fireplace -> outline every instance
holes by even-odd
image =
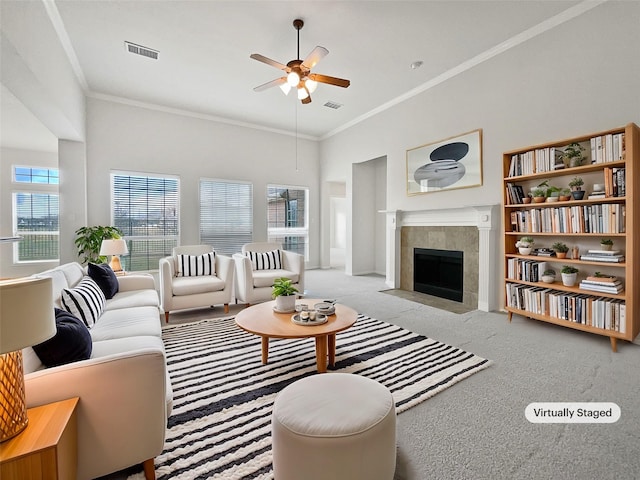
[[[413,270],[414,274],[414,290],[420,292],[459,302],[463,302],[463,265],[464,255],[462,251],[443,250],[435,249],[414,248]]]

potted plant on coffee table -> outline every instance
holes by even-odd
[[[275,309],[279,312],[295,312],[295,304],[297,289],[293,284],[291,280],[285,277],[275,279],[272,289],[272,297],[276,300]]]
[[[568,246],[564,243],[560,241],[556,242],[552,245],[552,249],[556,252],[556,257],[561,259],[566,258],[568,250],[569,250]]]
[[[564,265],[561,270],[561,273],[563,285],[571,287],[575,285],[577,278],[578,269],[572,266]]]

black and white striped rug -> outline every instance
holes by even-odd
[[[174,396],[173,413],[169,419],[165,450],[156,460],[157,479],[272,479],[270,424],[272,407],[276,394],[291,382],[316,373],[314,339],[271,339],[268,366],[261,363],[261,338],[241,331],[230,317],[165,327],[163,333]],[[384,322],[361,315],[353,327],[337,335],[335,371],[362,375],[376,380],[388,387],[394,396],[398,413],[410,408],[463,379],[487,367],[490,362],[473,354]],[[129,479],[143,478],[140,474]]]

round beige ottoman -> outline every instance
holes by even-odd
[[[276,397],[272,418],[272,440],[274,476],[276,480],[366,480],[391,480],[394,476],[396,460],[396,416],[394,400],[389,390],[378,382],[355,374],[335,373],[313,375],[297,381],[284,388]]]

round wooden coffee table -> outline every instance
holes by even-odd
[[[276,301],[271,301],[248,307],[237,314],[235,318],[236,324],[242,329],[250,333],[260,336],[262,340],[262,364],[268,364],[268,358],[269,338],[315,338],[317,371],[324,374],[327,370],[327,355],[329,366],[335,366],[336,333],[350,328],[357,319],[357,312],[351,308],[340,304],[335,304],[335,314],[329,316],[326,323],[319,325],[297,325],[290,319],[294,313],[276,313],[273,309]],[[307,304],[311,310],[315,304],[323,300],[303,298],[295,303]]]

